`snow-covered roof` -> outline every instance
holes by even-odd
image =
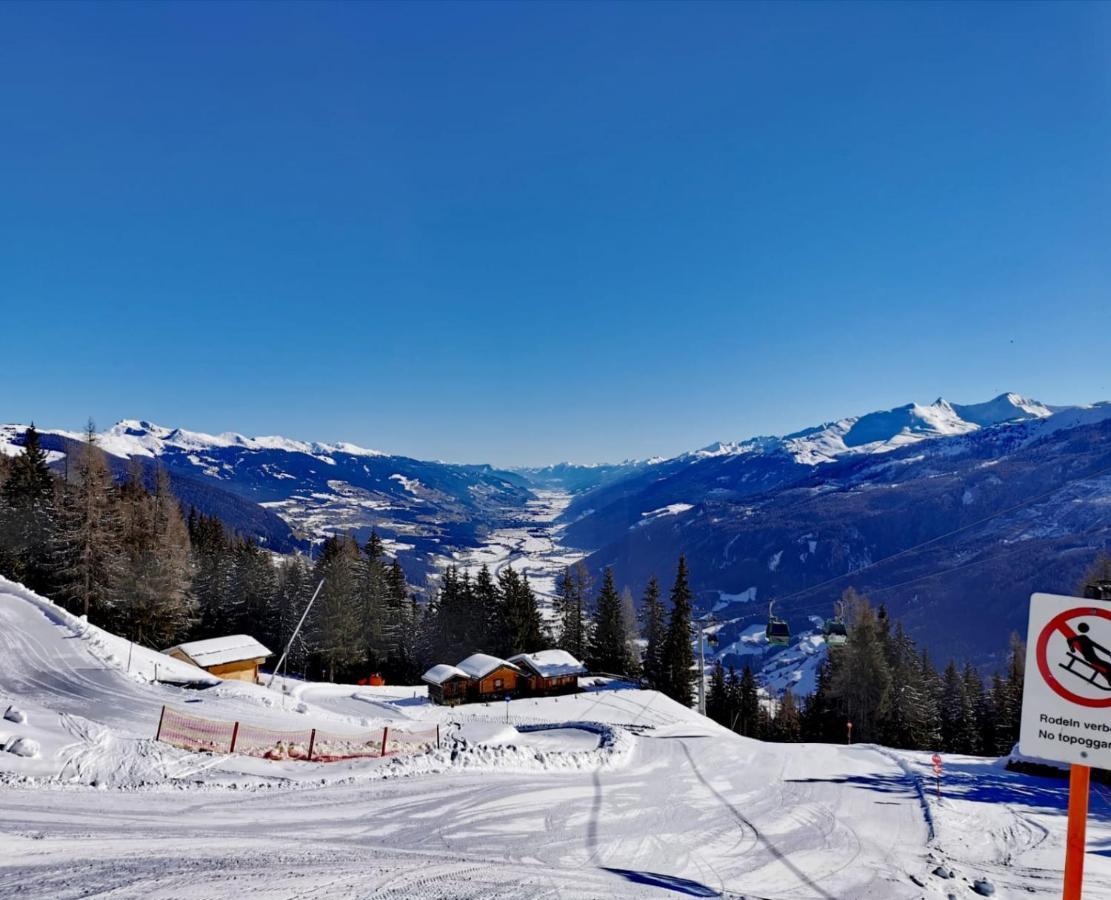
[[[234,662],[269,657],[273,653],[250,635],[239,634],[184,643],[165,649],[162,653],[169,654],[175,651],[180,652],[201,667],[206,667]]]
[[[504,665],[519,671],[518,667],[508,661],[482,653],[475,653],[458,664],[458,668],[471,678],[482,678]]]
[[[566,651],[558,649],[550,649],[532,653],[516,655],[510,658],[510,662],[520,664],[527,667],[542,677],[549,678],[584,674],[588,671],[585,666]]]
[[[422,677],[422,680],[428,683],[436,685],[441,685],[452,678],[459,677],[470,679],[468,673],[454,666],[446,664],[438,664],[429,669]]]

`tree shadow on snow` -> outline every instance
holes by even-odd
[[[720,897],[720,892],[698,882],[688,879],[656,873],[610,867],[600,867],[605,870],[622,876],[629,881],[635,884],[664,888],[689,896],[700,897]]]
[[[955,799],[971,802],[996,805],[1005,804],[1064,815],[1067,811],[1067,782],[1036,778],[989,765],[968,765],[956,764],[946,769],[941,781],[942,797]],[[790,782],[844,784],[883,794],[904,794],[910,797],[916,797],[916,790],[910,776],[904,774],[864,775],[785,779]],[[924,792],[934,803],[934,779],[927,775],[921,775],[918,780]],[[1111,821],[1111,806],[1104,804],[1104,809],[1091,808],[1089,814],[1094,819]]]

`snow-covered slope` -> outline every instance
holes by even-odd
[[[775,745],[740,738],[656,693],[609,682],[580,695],[443,709],[429,705],[420,688],[298,684],[287,694],[229,682],[195,691],[150,681],[155,661],[181,675],[197,671],[85,624],[10,582],[0,582],[0,702],[19,714],[0,720],[0,746],[37,745],[37,757],[0,750],[0,878],[13,896],[58,900],[96,895],[197,900],[210,896],[378,898],[639,898],[684,896],[895,900],[973,896],[972,883],[982,881],[1001,899],[1058,897],[1065,828],[1064,783],[1007,772],[992,760],[948,758],[943,801],[928,793],[928,755],[873,746]],[[162,702],[214,718],[234,717],[273,727],[316,725],[355,729],[371,720],[400,728],[439,721],[450,747],[398,759],[324,764],[187,753],[150,740]],[[1097,792],[1090,826],[1085,897],[1111,898],[1111,862],[1100,851],[1111,839],[1111,809]]]

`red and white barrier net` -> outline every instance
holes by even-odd
[[[388,727],[355,734],[340,734],[317,729],[279,731],[247,723],[211,720],[164,707],[155,739],[189,750],[219,753],[235,753],[275,760],[331,761],[423,752],[437,748],[439,739],[438,726],[433,726],[418,731],[403,731]]]
[[[179,712],[163,706],[161,718],[156,739],[189,750],[215,752],[229,752],[235,728],[235,723],[208,719]]]

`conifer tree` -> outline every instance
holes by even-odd
[[[961,741],[963,754],[978,754],[982,752],[982,717],[986,713],[983,682],[979,672],[970,664],[966,664],[962,677],[964,688],[963,698],[964,704]]]
[[[114,590],[118,583],[120,566],[119,523],[115,488],[105,455],[97,444],[95,427],[90,420],[86,430],[85,440],[76,453],[76,465],[71,468],[75,481],[67,487],[63,502],[60,541],[60,577],[59,594],[69,607],[85,615],[110,616],[117,600]]]
[[[742,671],[737,687],[737,718],[734,730],[743,735],[750,737],[759,737],[761,733],[761,710],[758,686],[751,666],[746,663]]]
[[[386,578],[387,599],[386,634],[388,642],[386,668],[395,680],[401,672],[411,672],[415,664],[412,652],[412,633],[415,623],[412,616],[413,606],[406,577],[399,561],[395,558],[387,569]]]
[[[337,674],[351,674],[359,664],[366,662],[366,646],[362,636],[363,617],[359,608],[359,596],[362,578],[362,561],[358,544],[351,537],[330,537],[325,541],[314,575],[317,580],[324,578],[324,584],[313,612],[313,634],[328,680],[335,681]]]
[[[22,452],[10,460],[4,458],[4,471],[0,473],[0,571],[34,590],[47,591],[51,584],[51,568],[50,549],[56,537],[57,520],[55,480],[47,467],[46,456],[40,445],[38,433],[33,424],[24,432]]]
[[[484,564],[479,570],[474,580],[472,602],[469,607],[466,625],[467,646],[474,649],[483,648],[504,648],[509,644],[508,627],[497,586],[488,567]]]
[[[191,578],[190,547],[188,533],[166,472],[160,468],[156,474],[155,494],[147,493],[138,468],[134,468],[119,494],[122,550],[117,605],[114,618],[122,633],[141,643],[158,648],[166,646],[183,637],[195,620],[196,604],[190,592]]]
[[[621,618],[624,631],[624,638],[626,661],[626,669],[625,674],[631,677],[639,677],[642,671],[642,653],[639,638],[639,631],[635,601],[631,590],[626,586],[622,591],[620,597]]]
[[[922,682],[920,664],[914,643],[906,633],[901,622],[896,624],[894,633],[889,640],[888,664],[891,672],[892,687],[889,711],[882,724],[881,733],[882,739],[890,746],[904,748],[918,748],[928,743],[929,727],[926,719],[930,706],[927,694],[930,687]]]
[[[642,634],[645,641],[645,648],[643,662],[643,676],[649,687],[662,691],[666,678],[666,672],[664,659],[667,630],[663,604],[661,600],[657,579],[652,575],[647,584],[641,610],[642,622]]]
[[[773,733],[775,740],[782,742],[798,742],[801,738],[802,729],[799,708],[792,691],[788,687],[780,700],[779,707],[774,720]]]
[[[532,652],[543,649],[545,643],[542,621],[536,598],[526,575],[519,575],[511,566],[507,566],[498,573],[498,584],[505,627],[506,641],[499,655],[506,656]]]
[[[834,658],[828,655],[817,671],[815,690],[804,702],[801,715],[801,729],[804,740],[811,741],[833,742],[839,739],[839,733],[843,727],[843,717],[832,693]]]
[[[293,639],[295,629],[315,589],[309,564],[303,556],[297,554],[285,560],[277,570],[275,578],[275,599],[276,615],[263,643],[279,656],[291,639],[293,640],[283,670],[304,674],[311,650],[304,629]]]
[[[924,707],[923,718],[926,731],[920,748],[927,749],[938,748],[941,744],[941,706],[943,687],[941,676],[933,664],[927,651],[923,649],[920,654],[919,663],[919,670],[921,682],[924,688],[923,699]]]
[[[883,639],[883,627],[867,600],[854,592],[846,592],[843,602],[853,611],[849,632],[849,642],[841,650],[833,675],[832,694],[839,702],[848,720],[853,722],[854,738],[863,741],[875,741],[880,739],[879,725],[888,712],[891,696],[891,675]]]
[[[720,724],[730,727],[728,685],[727,687],[726,674],[722,663],[719,658],[714,663],[709,680],[706,701],[706,710],[707,716]]]
[[[606,568],[603,578],[603,584],[596,602],[593,629],[588,658],[591,670],[622,676],[626,675],[630,666],[620,597],[616,591],[611,568]]]
[[[1010,751],[1019,738],[1027,648],[1024,642],[1017,633],[1012,633],[1010,639],[1010,650],[1005,678],[1007,687],[1006,718],[1000,722],[1001,739],[1006,745],[1006,752]]]
[[[662,687],[664,693],[681,704],[689,707],[692,702],[693,667],[694,663],[690,629],[692,600],[685,557],[680,555],[675,582],[671,592],[671,610],[664,651],[664,681]]]
[[[586,567],[581,561],[572,566],[565,568],[557,581],[555,607],[559,625],[558,643],[560,648],[565,650],[581,661],[586,660],[589,644],[589,623],[587,617],[587,597],[591,588],[591,579]]]
[[[230,538],[221,521],[216,516],[208,516],[191,511],[187,526],[192,551],[193,593],[197,603],[199,620],[195,628],[194,637],[203,638],[226,634],[229,625],[230,607],[229,597],[234,564]]]
[[[375,670],[380,669],[389,654],[391,641],[387,597],[387,566],[384,546],[376,530],[372,530],[359,561],[359,581],[357,602],[361,624],[362,641],[369,666]]]
[[[967,727],[966,715],[967,705],[964,682],[955,662],[951,659],[946,667],[942,676],[942,693],[940,710],[941,749],[946,752],[959,753],[967,752],[965,746]]]
[[[1001,674],[995,673],[992,677],[989,696],[991,717],[989,722],[980,729],[984,743],[983,750],[985,754],[1002,756],[1008,754],[1014,745],[1010,728],[1013,712],[1010,706],[1012,698],[1010,686]]]

